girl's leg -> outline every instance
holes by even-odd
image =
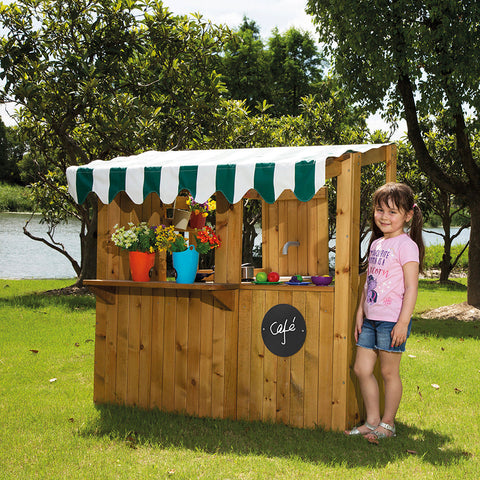
[[[357,347],[356,357],[354,367],[354,372],[357,376],[366,411],[366,422],[374,426],[378,425],[380,421],[379,398],[379,390],[378,383],[373,373],[378,354],[377,351],[361,347]],[[366,434],[371,431],[365,425],[357,428],[362,434]]]
[[[396,353],[380,350],[379,353],[381,367],[381,371],[384,382],[385,394],[385,407],[383,416],[381,421],[393,427],[394,426],[395,418],[402,396],[402,384],[400,376],[400,369],[401,353]],[[393,434],[382,427],[378,427],[379,433],[383,433],[389,437]]]

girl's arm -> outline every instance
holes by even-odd
[[[355,341],[358,342],[358,337],[361,332],[363,323],[364,315],[364,308],[363,308],[365,300],[365,291],[366,290],[362,289],[362,293],[359,302],[356,315],[355,334]]]
[[[419,263],[411,261],[402,266],[403,267],[405,290],[401,311],[397,322],[391,333],[392,341],[392,347],[398,346],[406,341],[408,328],[414,309],[418,292],[418,285]]]

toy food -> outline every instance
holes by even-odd
[[[264,272],[258,272],[255,278],[257,282],[267,282],[267,280],[268,278],[266,273]]]
[[[270,272],[267,277],[268,282],[278,282],[280,278],[279,274],[276,272]]]

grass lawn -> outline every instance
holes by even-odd
[[[0,479],[228,479],[321,479],[326,478],[367,479],[480,478],[480,388],[480,322],[464,322],[415,319],[412,334],[402,361],[404,395],[397,419],[397,437],[373,445],[360,438],[347,438],[341,433],[298,429],[280,425],[193,418],[159,412],[149,412],[113,406],[98,408],[93,405],[93,378],[95,314],[93,297],[67,297],[49,296],[37,293],[72,284],[68,281],[0,281]],[[422,280],[416,312],[466,300],[465,285],[442,287]]]

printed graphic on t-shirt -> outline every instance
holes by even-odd
[[[369,264],[364,290],[365,294],[364,312],[366,317],[371,320],[390,321],[397,321],[401,310],[404,292],[404,282],[403,265],[411,261],[418,262],[418,247],[408,235],[404,234],[391,238],[382,237],[373,241],[370,249]]]
[[[379,298],[378,280],[386,286],[389,284],[388,279],[389,275],[388,260],[392,257],[393,253],[390,248],[384,249],[380,249],[370,251],[367,283],[367,296],[366,300],[369,305],[373,305],[377,303]],[[390,305],[392,301],[389,296],[383,296],[381,303],[384,305]]]
[[[368,284],[367,289],[367,295],[366,300],[368,304],[375,304],[377,300],[378,295],[375,289],[377,285],[377,282],[375,278],[371,275],[369,275],[367,279]]]

